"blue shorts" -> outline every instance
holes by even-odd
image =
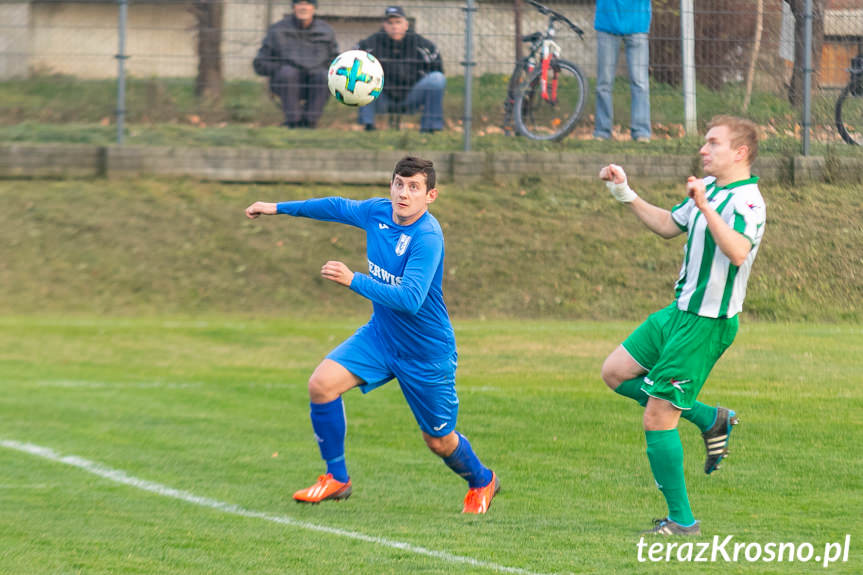
[[[396,378],[421,430],[433,437],[442,437],[455,430],[459,404],[455,388],[455,373],[457,366],[457,351],[448,357],[437,360],[428,360],[395,356],[384,344],[371,324],[366,324],[326,356],[341,365],[364,382],[359,387],[364,394]]]

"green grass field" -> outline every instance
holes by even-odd
[[[639,407],[605,389],[598,376],[602,360],[636,323],[458,320],[460,428],[502,479],[503,489],[486,517],[463,517],[459,512],[466,486],[426,449],[395,383],[366,396],[348,393],[348,461],[356,490],[348,502],[299,507],[289,498],[293,490],[310,483],[322,468],[309,425],[305,381],[322,355],[353,330],[364,318],[318,321],[223,316],[126,318],[50,315],[0,317],[0,572],[12,574],[94,573],[310,573],[860,573],[863,568],[863,464],[859,455],[863,434],[859,357],[863,336],[860,325],[743,322],[738,339],[714,371],[700,399],[736,408],[741,416],[728,461],[712,477],[702,474],[703,446],[694,426],[681,422],[689,491],[704,532],[698,543],[733,534],[735,542],[810,542],[820,557],[825,544],[851,538],[849,559],[824,568],[820,563],[724,563],[638,563],[638,532],[665,511],[646,462]],[[124,472],[136,485],[115,482],[85,469],[11,448],[11,441],[33,444]],[[244,509],[247,516],[169,496],[168,487]],[[156,482],[156,492],[141,489],[141,481]]]

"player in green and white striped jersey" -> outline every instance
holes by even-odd
[[[689,178],[686,185],[688,198],[669,211],[644,201],[628,185],[624,169],[611,163],[599,172],[615,199],[628,204],[639,220],[660,237],[671,238],[687,232],[683,263],[676,286],[674,303],[653,314],[608,356],[602,368],[602,378],[616,393],[636,400],[645,408],[643,421],[647,443],[647,453],[653,475],[668,504],[668,517],[656,521],[651,532],[661,535],[700,534],[700,526],[690,508],[683,472],[683,451],[676,424],[682,416],[700,428],[707,451],[705,473],[712,473],[727,453],[728,441],[737,419],[735,412],[723,407],[711,407],[695,399],[714,365],[736,335],[749,275],[764,233],[765,204],[750,168],[758,152],[758,129],[751,121],[729,116],[718,116],[712,120],[700,152],[706,179]]]
[[[671,209],[672,218],[682,231],[688,232],[684,261],[675,292],[678,308],[706,317],[719,318],[733,317],[742,310],[749,274],[760,244],[764,229],[765,206],[757,185],[758,177],[751,177],[722,186],[718,185],[716,176],[710,176],[699,182],[695,181],[690,186],[703,186],[709,207],[719,214],[723,222],[747,239],[751,245],[742,263],[735,265],[721,249],[708,231],[708,222],[691,197]]]

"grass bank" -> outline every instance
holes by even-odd
[[[386,187],[270,186],[207,184],[184,180],[139,180],[123,181],[0,181],[0,247],[0,313],[163,314],[217,313],[304,316],[366,315],[371,307],[366,300],[318,277],[322,262],[339,259],[358,272],[366,269],[363,232],[346,226],[285,217],[248,221],[242,211],[252,200],[286,200],[331,195],[365,198],[386,193]],[[445,293],[450,310],[455,318],[524,318],[637,319],[670,301],[682,256],[683,237],[666,242],[652,235],[598,185],[584,183],[564,190],[527,177],[519,182],[491,182],[469,187],[446,186],[433,208],[447,235]],[[768,202],[767,233],[750,281],[746,315],[769,320],[860,321],[863,297],[860,246],[863,241],[863,200],[855,190],[825,184],[793,189],[772,185],[762,187]],[[672,206],[682,195],[680,186],[642,187],[632,182],[645,197],[659,205]]]

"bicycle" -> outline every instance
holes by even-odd
[[[559,141],[572,132],[583,111],[585,102],[585,82],[583,74],[575,64],[560,58],[560,47],[553,39],[556,33],[555,24],[562,21],[583,40],[584,31],[563,15],[533,0],[524,0],[539,12],[550,17],[545,31],[523,36],[521,41],[530,44],[529,54],[516,64],[508,84],[506,101],[504,107],[504,132],[509,135],[514,125],[517,133],[533,140]]]
[[[835,118],[836,126],[843,140],[849,144],[863,146],[863,39],[859,39],[858,44],[858,55],[851,60],[850,76],[849,81],[841,93],[836,103],[835,110]]]

